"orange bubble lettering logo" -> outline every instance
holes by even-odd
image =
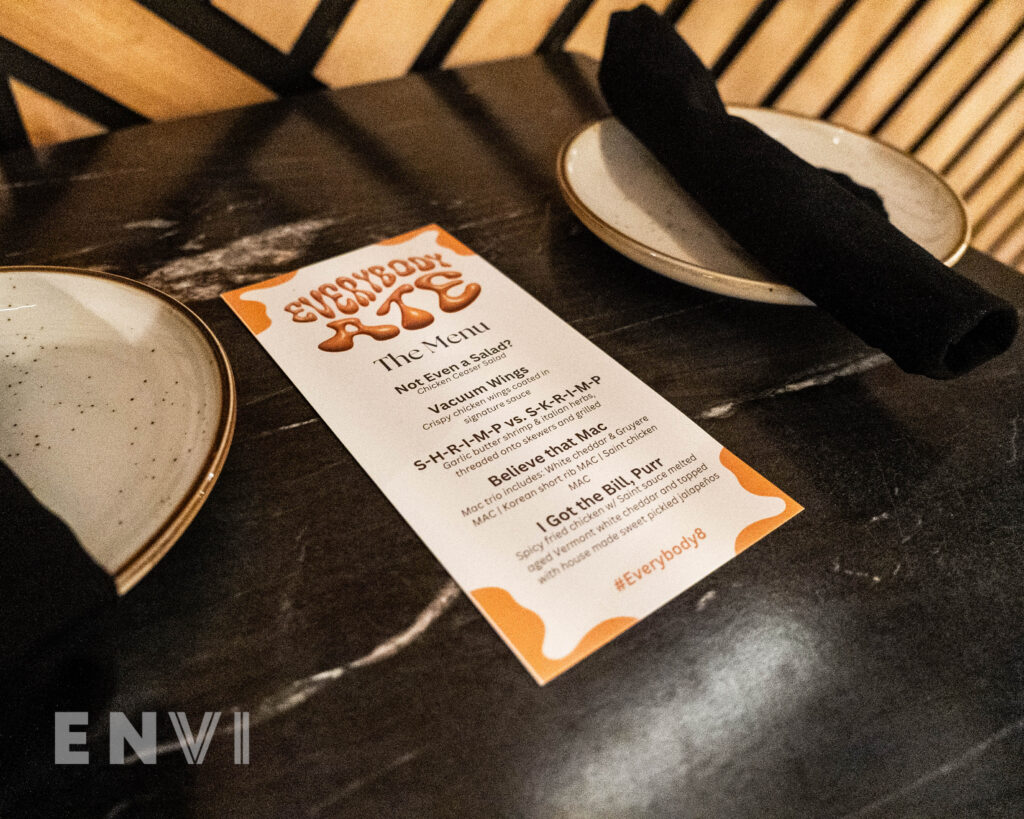
[[[295,323],[323,323],[335,334],[317,344],[325,352],[342,352],[353,348],[355,336],[365,335],[378,342],[394,338],[404,330],[412,331],[422,329],[432,324],[435,318],[433,310],[455,313],[469,306],[481,293],[481,284],[470,282],[438,253],[426,254],[391,260],[385,264],[371,266],[322,284],[285,305],[283,309]],[[367,315],[383,318],[386,323],[368,319]]]

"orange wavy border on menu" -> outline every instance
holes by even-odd
[[[541,617],[535,612],[520,605],[507,590],[499,587],[486,587],[471,591],[471,597],[520,656],[534,675],[542,684],[547,682],[601,647],[638,622],[636,618],[621,616],[604,620],[590,630],[570,653],[558,659],[551,659],[544,655],[542,648],[545,634],[545,626]]]
[[[429,231],[436,231],[436,243],[441,247],[446,248],[460,255],[467,256],[475,256],[474,252],[437,224],[429,224],[398,236],[376,242],[378,246],[390,246],[400,244],[411,240]]]
[[[252,291],[273,287],[288,282],[297,275],[298,269],[231,291],[221,294],[223,299],[253,334],[257,335],[271,326],[271,320],[263,303],[249,300],[242,300],[241,296]]]
[[[804,508],[727,449],[723,447],[720,456],[721,464],[736,476],[742,488],[754,495],[779,498],[784,501],[785,507],[781,513],[754,522],[745,527],[737,536],[735,544],[735,554],[740,553],[786,521],[801,512]]]

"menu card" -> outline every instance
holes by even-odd
[[[224,294],[224,300],[253,333],[539,683],[544,684],[602,646],[798,513],[802,508],[643,383],[497,270],[437,225],[430,226]]]

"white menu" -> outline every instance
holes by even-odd
[[[488,263],[434,224],[415,231],[224,294],[224,298],[462,588],[539,683],[548,682],[801,511],[799,505],[723,447],[688,418]]]

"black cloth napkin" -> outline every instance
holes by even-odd
[[[112,804],[110,793],[96,787],[106,772],[123,770],[97,761],[103,758],[98,748],[92,748],[93,765],[55,765],[55,712],[87,712],[98,725],[99,713],[116,690],[117,678],[115,626],[117,596],[114,581],[82,548],[68,526],[39,502],[4,462],[0,463],[0,664],[0,815],[23,816],[104,815],[110,808],[91,810],[93,804]]]
[[[107,699],[116,684],[115,646],[113,632],[116,591],[113,579],[83,550],[67,525],[37,501],[4,462],[0,462],[0,601],[3,616],[0,620],[0,768],[9,769],[13,759],[29,755],[28,745],[39,746],[52,757],[54,710],[89,710]]]
[[[77,622],[113,605],[116,595],[113,579],[95,563],[81,547],[67,525],[39,503],[6,464],[0,462],[0,495],[4,508],[3,522],[0,526],[0,598],[3,602],[4,617],[0,626],[0,659],[4,666],[21,658],[35,646],[52,639]]]
[[[905,371],[943,379],[962,374],[1007,349],[1017,333],[1018,317],[1013,306],[954,272],[890,224],[869,199],[841,180],[807,163],[753,125],[727,113],[710,74],[672,26],[646,5],[612,15],[598,77],[600,88],[614,115],[642,142],[684,188],[741,245],[781,281],[794,287],[871,345],[884,351]]]

